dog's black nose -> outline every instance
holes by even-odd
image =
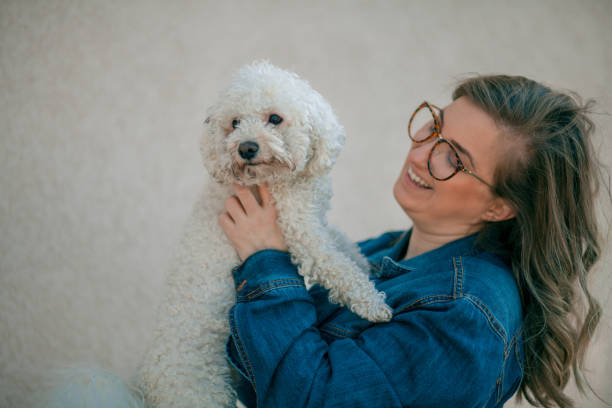
[[[257,143],[251,141],[247,141],[240,144],[238,148],[240,156],[245,160],[249,160],[256,156],[259,147]]]

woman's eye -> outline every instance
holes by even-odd
[[[276,125],[280,124],[283,120],[283,118],[276,114],[271,114],[269,117],[269,123],[273,123],[271,124]]]
[[[232,122],[232,126],[235,130],[240,123],[240,120],[234,119]]]
[[[457,165],[457,163],[455,155],[451,152],[449,152],[448,155],[448,162],[451,167],[456,167]]]

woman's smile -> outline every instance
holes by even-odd
[[[417,175],[412,168],[411,164],[410,163],[407,167],[406,176],[409,186],[414,187],[421,189],[426,189],[431,190],[432,188],[429,184],[425,182],[425,180]]]

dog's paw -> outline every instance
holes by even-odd
[[[373,322],[387,322],[391,320],[393,312],[392,308],[386,304],[382,304],[376,306],[371,310],[370,315],[367,319]]]
[[[393,312],[392,308],[384,302],[384,297],[377,297],[374,302],[363,302],[355,303],[350,306],[350,310],[354,313],[367,320],[375,323],[382,322],[387,322],[391,320]]]

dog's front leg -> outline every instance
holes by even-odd
[[[374,284],[357,264],[337,246],[336,235],[332,233],[326,223],[323,213],[328,203],[313,202],[312,196],[318,197],[306,188],[302,187],[298,189],[273,192],[278,212],[278,223],[284,235],[287,246],[292,257],[292,262],[299,266],[298,272],[312,283],[318,283],[330,291],[329,298],[331,302],[346,306],[357,315],[374,322],[389,321],[392,315],[392,310],[385,302],[385,294],[376,290]]]
[[[370,276],[370,264],[366,257],[361,253],[358,246],[349,239],[345,233],[333,225],[329,225],[328,228],[338,250],[344,253],[368,276]]]

